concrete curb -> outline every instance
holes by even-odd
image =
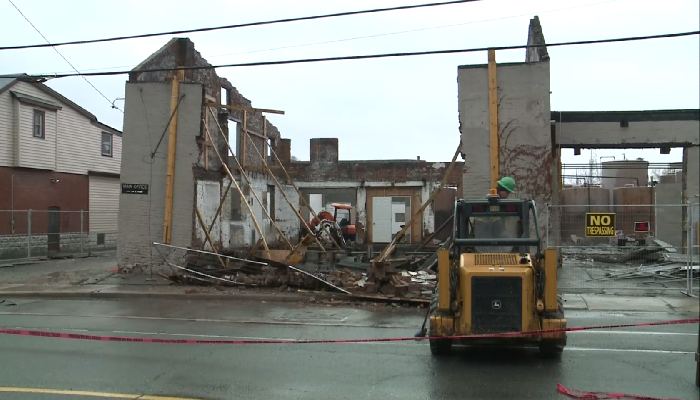
[[[154,298],[172,300],[208,300],[231,301],[255,301],[278,302],[283,303],[303,301],[308,302],[310,297],[314,297],[317,300],[350,300],[346,295],[341,293],[337,294],[313,292],[305,293],[284,294],[274,295],[266,293],[217,294],[213,293],[167,293],[132,291],[108,292],[86,292],[64,291],[0,291],[0,297],[9,298],[38,298],[61,299],[108,299],[131,298]]]

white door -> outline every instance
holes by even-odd
[[[372,216],[373,221],[372,222],[372,241],[375,243],[389,243],[392,239],[392,201],[391,197],[373,197],[372,203],[373,207]]]

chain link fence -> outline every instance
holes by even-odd
[[[102,251],[115,250],[117,245],[117,210],[109,212],[70,211],[52,210],[0,210],[0,260],[29,260],[48,257],[65,257]]]
[[[656,205],[548,205],[546,212],[548,221],[545,239],[547,247],[558,248],[562,262],[562,268],[559,273],[559,289],[564,292],[602,292],[621,289],[655,293],[667,291],[698,293],[697,222],[698,208],[682,204]]]
[[[688,287],[687,294],[696,297],[700,296],[700,211],[700,203],[695,203],[689,206],[689,212],[688,221],[690,222],[688,240],[690,250],[689,265],[687,277]]]

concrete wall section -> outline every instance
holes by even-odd
[[[168,135],[165,135],[157,150],[158,134],[154,127],[166,127],[170,116],[171,85],[167,83],[127,83],[126,88],[125,118],[121,176],[121,183],[149,184],[149,195],[120,194],[119,242],[117,255],[120,268],[127,270],[147,263],[159,261],[159,255],[152,249],[151,242],[162,242],[166,185]],[[185,96],[179,106],[173,212],[172,245],[188,247],[193,243],[195,184],[193,169],[198,157],[197,138],[199,134],[202,98],[202,84],[181,84],[180,90]],[[182,252],[170,252],[172,262],[179,263]],[[150,154],[155,151],[156,155],[151,159]]]
[[[498,82],[499,152],[500,176],[513,176],[517,185],[516,197],[533,198],[537,202],[541,232],[544,236],[545,204],[553,202],[555,171],[551,143],[549,62],[499,64],[497,72]],[[487,66],[460,67],[458,74],[460,120],[466,167],[463,188],[465,198],[480,198],[487,195],[490,185],[489,113]]]
[[[602,148],[658,148],[663,146],[678,147],[700,144],[698,133],[700,129],[700,120],[634,121],[632,112],[602,113],[553,112],[551,116],[556,125],[556,144],[561,147]],[[602,119],[609,119],[606,121],[599,121]],[[612,120],[614,115],[617,121]]]
[[[488,75],[486,66],[475,67],[465,66],[458,69],[458,100],[460,128],[462,137],[462,152],[464,159],[463,194],[464,198],[479,198],[485,196],[490,188],[490,159],[488,81]]]

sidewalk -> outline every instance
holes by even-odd
[[[295,290],[230,288],[194,286],[175,286],[169,281],[156,275],[124,275],[116,273],[116,262],[111,255],[81,259],[46,261],[0,269],[0,299],[21,297],[71,299],[144,298],[199,300],[261,301],[278,302],[367,302],[363,300],[355,300],[341,293],[300,291]],[[631,296],[607,294],[561,294],[565,310],[636,312],[661,312],[697,315],[700,311],[700,299],[678,296]]]

